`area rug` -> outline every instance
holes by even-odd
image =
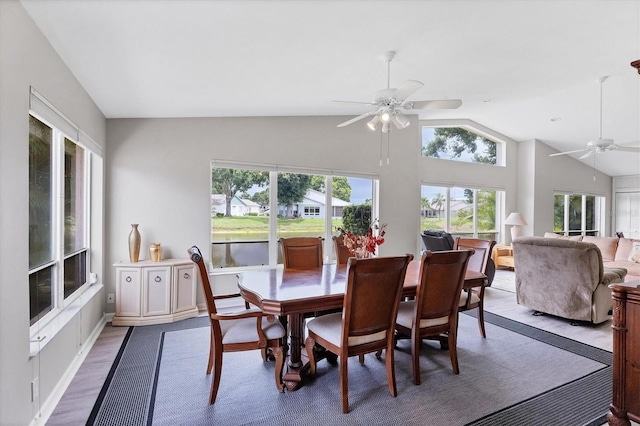
[[[490,288],[493,289],[497,289],[509,292],[514,293],[516,292],[515,285],[515,274],[513,271],[501,270],[496,270],[496,272]]]
[[[317,377],[295,392],[278,393],[273,382],[273,363],[263,363],[257,351],[225,354],[218,398],[213,406],[208,405],[210,377],[205,374],[208,351],[209,328],[198,326],[202,319],[193,319],[181,330],[174,325],[163,331],[140,327],[133,328],[109,385],[105,383],[104,401],[96,403],[95,414],[88,424],[112,425],[135,424],[159,425],[252,424],[360,424],[534,425],[547,424],[578,425],[602,425],[611,399],[611,353],[485,312],[488,338],[483,340],[478,334],[476,319],[466,315],[460,315],[458,354],[460,363],[460,375],[453,375],[447,351],[441,351],[437,345],[425,344],[421,353],[421,386],[413,386],[408,341],[401,341],[395,355],[398,396],[394,399],[388,393],[384,364],[371,354],[362,367],[355,358],[349,360],[349,392],[350,414],[342,415],[340,408],[338,367],[319,362]],[[135,367],[127,367],[125,358],[150,359],[140,352],[153,352],[155,360],[147,367],[136,361]],[[137,355],[127,357],[130,345]],[[139,373],[145,369],[144,387]],[[146,341],[143,345],[136,344],[137,340]]]

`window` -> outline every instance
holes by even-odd
[[[304,210],[304,216],[320,216],[320,207],[305,207]]]
[[[30,323],[34,324],[51,312],[64,307],[87,281],[88,229],[87,225],[88,209],[88,153],[84,148],[65,136],[57,129],[30,114],[29,119],[29,269]]]
[[[473,131],[460,127],[434,127],[422,126],[422,157],[438,158],[473,163],[478,163],[494,165],[502,165],[502,151],[503,143],[499,143],[478,134]]]
[[[554,232],[566,235],[581,235],[598,236],[601,231],[601,225],[602,210],[604,207],[604,201],[603,197],[591,195],[573,194],[555,194],[554,199]]]
[[[305,172],[296,170],[284,170],[279,166],[257,166],[245,165],[226,167],[213,163],[211,178],[211,236],[212,248],[211,264],[216,268],[266,265],[282,262],[277,240],[284,237],[301,236],[323,237],[325,241],[324,250],[326,259],[330,261],[336,258],[331,237],[338,234],[337,228],[342,226],[343,208],[351,205],[372,204],[376,179]]]
[[[504,192],[495,190],[453,187],[440,187],[423,185],[421,193],[421,230],[432,229],[443,230],[455,236],[471,237],[485,239],[497,240],[496,219]]]

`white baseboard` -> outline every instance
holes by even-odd
[[[30,422],[30,426],[44,426],[53,412],[72,380],[101,333],[106,323],[110,321],[113,314],[104,314],[99,322],[83,344],[73,360],[55,387],[47,400],[43,403],[39,412]]]

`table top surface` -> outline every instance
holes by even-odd
[[[316,301],[321,301],[327,306],[341,306],[347,277],[345,265],[325,264],[320,268],[308,270],[285,269],[282,267],[247,271],[238,274],[238,285],[244,298],[260,306],[268,313],[281,314],[292,309],[308,309],[309,303]],[[405,278],[403,296],[415,295],[419,279],[420,265],[420,259],[414,259],[408,266]],[[465,279],[465,286],[478,286],[485,282],[486,278],[484,274],[474,271],[467,271]]]

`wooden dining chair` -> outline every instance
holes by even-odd
[[[467,269],[480,272],[488,276],[488,268],[491,257],[496,241],[471,238],[465,238],[457,237],[454,242],[454,250],[474,250],[474,254],[469,259]],[[459,312],[478,309],[477,317],[479,330],[482,337],[486,339],[486,334],[484,320],[484,312],[483,305],[484,301],[485,285],[481,285],[476,287],[463,289],[461,295],[459,303]]]
[[[418,288],[415,300],[400,302],[396,322],[397,338],[410,338],[413,370],[413,380],[416,385],[421,384],[420,373],[420,348],[423,339],[427,338],[446,339],[454,374],[459,374],[459,369],[457,357],[457,331],[458,303],[465,277],[465,273],[469,257],[474,253],[469,250],[436,251],[427,251],[421,259]]]
[[[364,364],[364,354],[385,350],[387,382],[390,394],[395,397],[397,394],[394,363],[394,325],[407,267],[413,256],[409,254],[401,257],[384,257],[359,260],[355,258],[349,258],[346,287],[342,312],[320,316],[307,323],[308,337],[305,344],[309,360],[311,378],[316,375],[315,342],[340,358],[340,386],[342,413],[348,413],[348,357],[358,355],[360,363]]]
[[[350,252],[348,247],[344,243],[344,238],[341,234],[340,236],[333,236],[333,239],[336,256],[336,263],[339,265],[346,265],[348,261],[349,257],[354,256]]]
[[[289,238],[280,238],[279,240],[282,250],[283,260],[285,269],[302,269],[317,268],[323,266],[323,241],[322,237],[291,237]]]
[[[286,332],[282,324],[271,315],[264,315],[260,309],[254,308],[233,312],[218,313],[216,308],[215,299],[226,298],[230,296],[214,297],[202,255],[198,247],[194,246],[188,250],[191,260],[197,264],[208,310],[211,330],[209,358],[206,374],[213,372],[209,401],[210,404],[214,404],[218,392],[222,367],[223,352],[230,352],[254,350],[260,350],[263,360],[267,361],[269,353],[275,357],[275,376],[276,388],[283,393],[282,371],[284,363],[284,353],[280,343]]]

